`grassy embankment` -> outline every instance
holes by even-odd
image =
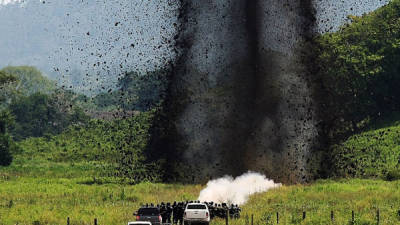
[[[333,168],[332,166],[333,175],[340,177],[374,178],[379,178],[391,180],[400,179],[400,114],[396,113],[389,117],[385,120],[379,121],[372,127],[368,130],[352,136],[342,143],[332,146],[332,152],[331,150]]]

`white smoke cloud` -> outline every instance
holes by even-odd
[[[209,181],[206,188],[201,191],[198,200],[202,201],[212,201],[216,203],[221,203],[225,202],[229,204],[235,204],[242,205],[246,203],[250,195],[257,193],[264,192],[268,191],[270,189],[279,187],[282,185],[279,183],[274,183],[274,181],[266,178],[266,176],[261,174],[250,171],[234,179],[234,178],[230,176],[224,176],[224,177]]]

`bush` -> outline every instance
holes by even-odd
[[[14,119],[12,115],[7,111],[1,111],[0,114],[0,166],[7,166],[11,164],[13,158],[11,154],[11,153],[16,152],[17,152],[17,147],[8,133],[8,129],[13,123]]]
[[[16,140],[22,140],[31,137],[42,137],[46,135],[50,135],[58,134],[65,130],[69,125],[87,123],[88,118],[81,109],[68,99],[70,97],[64,97],[69,93],[57,93],[50,95],[36,93],[26,97],[22,96],[11,104],[10,104],[9,108],[11,112],[15,117],[15,125],[12,130],[10,130]]]
[[[119,178],[118,181],[135,183],[146,181],[158,181],[160,176],[159,166],[155,163],[148,162],[144,154],[150,135],[149,130],[152,123],[153,116],[153,112],[141,112],[129,118],[123,119],[116,119],[111,121],[97,120],[91,120],[85,124],[75,124],[70,126],[60,134],[37,138],[31,137],[19,142],[22,152],[18,157],[26,160],[34,158],[51,160],[52,162],[65,163],[93,162],[93,164],[98,166],[99,170],[101,176],[107,176]],[[98,184],[103,183],[103,180],[95,179],[84,183],[91,184]]]
[[[396,169],[399,167],[400,151],[400,126],[394,126],[365,132],[352,136],[342,143],[339,144],[332,147],[331,156],[331,160],[333,167],[331,170],[334,176],[345,177],[373,178],[394,179],[400,174],[400,170]]]
[[[6,134],[0,134],[0,166],[9,166],[11,163],[13,159],[11,152],[16,146],[14,142],[12,142],[12,140],[10,136]]]
[[[389,171],[386,175],[386,178],[384,178],[388,181],[391,181],[400,180],[400,169],[398,168],[394,169],[393,169]]]

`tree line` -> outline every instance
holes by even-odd
[[[53,151],[52,157],[57,160],[73,160],[77,161],[90,160],[111,165],[106,171],[107,175],[125,178],[134,182],[138,180],[157,180],[157,175],[153,172],[157,169],[154,163],[147,163],[143,152],[146,148],[153,115],[163,96],[165,89],[164,77],[166,72],[162,70],[140,74],[135,72],[127,73],[119,79],[116,89],[91,97],[57,87],[55,82],[46,78],[34,67],[20,66],[22,67],[7,67],[1,70],[0,76],[1,86],[0,92],[1,102],[0,127],[1,134],[0,165],[5,166],[10,165],[14,154],[23,154],[23,150],[32,151]],[[91,117],[91,111],[112,114],[113,118],[105,120]],[[123,113],[128,111],[133,113]]]
[[[376,143],[371,140],[366,141],[365,137],[375,133],[360,134],[373,128],[386,119],[397,118],[396,114],[400,112],[400,54],[400,0],[393,0],[388,4],[368,14],[361,16],[348,16],[348,22],[335,32],[322,34],[315,37],[312,56],[315,67],[313,78],[317,84],[316,96],[319,101],[322,121],[320,125],[328,143],[324,146],[330,150],[325,152],[327,157],[324,164],[327,175],[375,176],[386,173],[385,169],[394,166],[387,163],[399,160],[392,160],[395,155],[390,155],[388,159],[383,159],[389,151],[385,145],[398,145],[382,135],[373,137],[379,139]],[[374,164],[374,169],[366,173],[363,168]],[[396,136],[396,134],[390,134],[386,137]],[[352,136],[358,134],[361,136]]]

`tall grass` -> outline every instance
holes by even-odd
[[[134,220],[133,212],[141,205],[145,203],[166,201],[195,199],[200,191],[201,186],[195,185],[161,184],[144,183],[136,185],[124,185],[111,183],[99,185],[95,184],[91,185],[87,185],[88,178],[82,178],[66,179],[60,178],[56,179],[7,176],[4,172],[0,177],[0,224],[32,224],[35,220],[42,224],[65,224],[68,216],[71,220],[71,224],[91,224],[94,218],[98,218],[99,224],[125,224],[129,221]]]
[[[230,223],[233,225],[239,225],[249,224],[252,213],[254,214],[254,225],[271,224],[276,224],[276,213],[279,212],[280,224],[341,224],[339,225],[351,224],[352,213],[353,209],[355,213],[355,224],[376,224],[376,210],[380,209],[380,224],[400,224],[400,219],[398,212],[400,209],[400,182],[389,182],[377,180],[367,180],[353,179],[351,180],[341,180],[337,181],[325,180],[318,181],[311,185],[304,185],[284,186],[278,189],[272,190],[266,193],[254,195],[244,207],[241,219]],[[334,211],[334,223],[331,222],[331,211]],[[306,214],[306,219],[302,220],[302,215],[305,210]],[[214,224],[224,224],[224,221],[220,220]],[[246,220],[246,215],[248,218],[248,223]]]
[[[400,126],[395,121],[394,125],[353,135],[344,142],[333,146],[332,157],[331,161],[333,165],[332,170],[334,175],[341,177],[375,178],[385,178],[390,171],[399,170],[400,148]]]
[[[67,217],[71,217],[71,224],[93,224],[93,219],[98,218],[99,224],[115,225],[134,220],[133,212],[142,204],[151,202],[155,203],[196,199],[203,186],[199,185],[164,184],[143,183],[136,185],[124,185],[115,183],[91,184],[91,178],[53,178],[16,177],[2,172],[0,176],[0,224],[32,224],[35,220],[42,224],[66,224]],[[356,224],[376,224],[376,210],[380,208],[381,224],[400,224],[398,213],[400,209],[400,181],[390,182],[378,180],[365,180],[353,179],[334,181],[329,180],[319,181],[310,185],[302,185],[286,186],[264,193],[253,195],[247,204],[243,206],[242,217],[238,220],[229,221],[233,225],[239,225],[250,224],[251,215],[254,214],[254,225],[269,224],[276,224],[276,211],[280,216],[280,224],[350,224],[352,209],[355,213]],[[213,220],[212,225],[223,225],[225,220]],[[335,214],[335,223],[331,223],[330,218],[331,209]],[[302,211],[307,211],[306,219],[302,220]]]
[[[15,155],[15,159],[9,167],[0,167],[0,225],[23,224],[65,224],[68,216],[72,224],[93,224],[93,219],[97,217],[99,224],[110,225],[124,224],[134,219],[133,213],[140,205],[151,202],[155,203],[197,199],[200,190],[205,186],[199,185],[164,184],[145,183],[130,185],[120,181],[116,178],[104,176],[103,171],[112,166],[112,144],[105,141],[103,150],[96,145],[96,138],[87,144],[85,140],[99,133],[98,124],[94,124],[92,131],[73,128],[49,140],[43,138],[26,140],[20,143],[23,151]],[[276,224],[276,212],[280,214],[280,224],[350,224],[351,212],[355,212],[355,224],[375,224],[376,209],[380,210],[381,224],[400,224],[400,181],[391,182],[379,180],[344,179],[342,180],[322,180],[306,185],[285,186],[265,193],[253,195],[243,208],[242,217],[238,220],[230,221],[231,225],[250,225],[250,215],[254,215],[254,225]],[[357,173],[353,174],[361,176],[374,174],[385,175],[386,165],[394,167],[395,163],[392,152],[398,150],[400,127],[396,125],[368,132],[352,137],[342,145],[342,154],[338,154],[338,162],[344,162],[343,171],[353,171],[345,170],[347,163],[358,162],[354,168]],[[213,220],[211,225],[223,225],[225,220]],[[330,211],[335,213],[335,223],[330,223]],[[306,220],[302,220],[303,211],[307,212]],[[113,137],[114,132],[106,135]],[[80,137],[75,140],[72,136]]]

